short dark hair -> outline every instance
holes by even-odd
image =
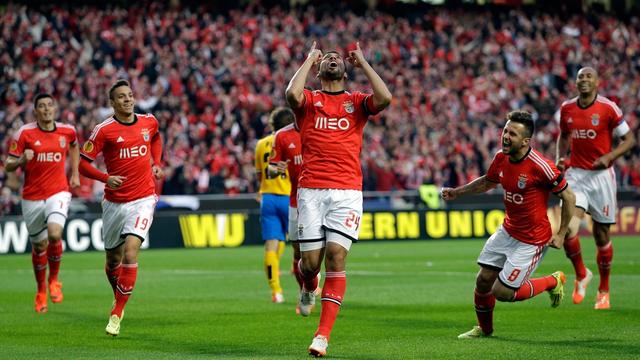
[[[286,107],[278,107],[271,112],[269,120],[273,124],[274,132],[292,123],[295,119],[295,114],[290,108]]]
[[[523,110],[516,110],[508,113],[506,118],[509,121],[520,123],[524,125],[526,129],[525,137],[531,138],[535,130],[535,126],[532,115],[528,112]]]
[[[108,95],[109,95],[109,99],[113,100],[113,94],[114,92],[118,87],[125,86],[131,87],[129,82],[128,81],[123,79],[119,79],[110,87]]]
[[[340,56],[342,56],[342,54],[336,50],[329,50],[327,51],[322,54],[322,58],[323,58],[327,55],[331,53],[334,53]]]
[[[35,96],[34,101],[34,108],[37,108],[38,102],[42,99],[46,98],[50,98],[53,100],[54,100],[53,96],[48,93],[39,93]]]

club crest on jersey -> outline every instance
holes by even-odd
[[[150,136],[149,131],[148,129],[142,129],[141,133],[144,141],[147,142],[150,140]]]
[[[60,136],[62,137],[59,137],[59,144],[61,148],[65,148],[66,146],[66,138],[64,136]]]
[[[343,106],[346,112],[349,113],[353,113],[354,111],[354,105],[352,101],[347,101],[343,103]]]
[[[524,189],[526,186],[527,177],[526,174],[520,174],[518,178],[518,180],[517,187],[520,189]]]
[[[85,142],[83,146],[83,151],[87,153],[91,153],[92,152],[94,148],[94,144],[90,140],[86,142]]]
[[[599,114],[593,114],[591,118],[591,122],[593,126],[598,126],[599,124]]]

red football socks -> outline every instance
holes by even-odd
[[[612,242],[609,242],[608,244],[602,247],[598,247],[597,252],[597,262],[600,276],[599,292],[609,292],[609,279],[612,259],[613,257],[613,251]]]
[[[122,270],[117,282],[115,299],[116,297],[116,303],[114,307],[111,312],[111,315],[116,315],[121,318],[122,312],[129,298],[132,293],[136,280],[137,276],[138,264],[136,263],[134,264],[122,264]]]
[[[116,288],[119,276],[120,276],[122,268],[121,264],[119,264],[114,268],[109,268],[107,263],[106,265],[105,263],[105,272],[108,280],[112,288],[115,298],[116,292]]]
[[[578,235],[574,235],[576,236],[570,238],[566,238],[564,242],[564,248],[566,256],[570,259],[573,264],[576,275],[576,279],[581,280],[586,276],[586,269],[582,257],[581,252],[581,248]]]
[[[487,335],[493,333],[493,310],[495,306],[496,300],[495,296],[490,291],[487,293],[480,293],[476,288],[474,291],[474,299],[475,309],[479,325],[483,332]]]
[[[37,284],[37,292],[46,292],[46,283],[45,281],[47,265],[47,252],[45,251],[38,253],[32,249],[32,263]]]
[[[343,270],[342,272],[326,272],[324,286],[323,286],[321,299],[322,303],[322,307],[320,317],[320,322],[317,330],[315,336],[320,335],[324,336],[328,339],[341,306],[346,289],[346,274]]]
[[[513,301],[520,301],[532,298],[544,291],[550,290],[554,288],[557,284],[557,280],[553,276],[549,275],[544,277],[539,278],[531,279],[524,281],[520,288],[515,292]]]
[[[49,275],[48,279],[49,283],[51,283],[58,280],[58,275],[60,267],[63,250],[62,241],[51,242],[51,240],[48,245],[47,252],[48,261],[49,267]]]

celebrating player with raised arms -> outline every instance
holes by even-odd
[[[137,259],[142,242],[146,240],[153,219],[157,197],[155,191],[154,176],[159,179],[163,174],[161,167],[162,143],[156,118],[150,114],[134,114],[135,99],[129,83],[124,80],[119,80],[109,89],[109,99],[114,111],[113,115],[95,127],[90,137],[83,145],[81,156],[80,171],[83,175],[105,183],[105,192],[103,204],[103,227],[102,232],[106,253],[105,271],[112,287],[115,299],[106,330],[107,334],[115,336],[119,334],[124,308],[133,290],[137,277],[138,264]],[[91,165],[99,153],[103,154],[108,173],[102,172]]]
[[[380,112],[390,104],[392,96],[383,81],[365,59],[359,44],[349,54],[348,60],[365,74],[373,90],[372,94],[350,92],[345,89],[346,67],[342,56],[336,51],[321,52],[314,42],[305,61],[293,76],[286,90],[286,98],[296,115],[296,126],[300,131],[303,161],[298,186],[298,217],[297,240],[300,244],[301,257],[300,268],[303,279],[303,288],[300,299],[300,314],[307,317],[315,301],[314,291],[318,286],[317,276],[324,258],[326,274],[321,296],[322,306],[319,325],[308,351],[312,356],[326,356],[330,334],[342,302],[346,287],[346,257],[353,241],[357,241],[362,210],[362,176],[360,162],[363,132],[369,116]],[[308,90],[304,88],[307,77],[314,65],[318,67],[317,75],[321,83],[321,90]]]

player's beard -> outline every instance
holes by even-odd
[[[345,75],[345,70],[338,67],[339,68],[331,69],[327,68],[320,73],[320,78],[326,80],[332,81],[336,81],[343,80]]]

